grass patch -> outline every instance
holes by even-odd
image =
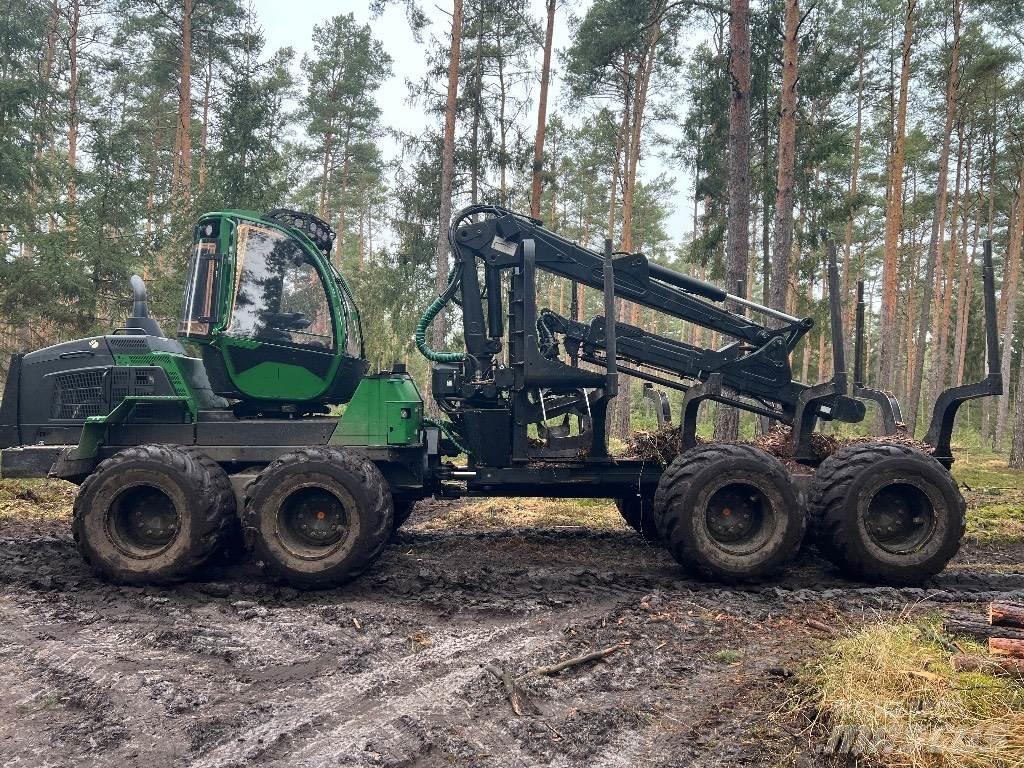
[[[882,765],[921,768],[995,768],[1024,765],[1024,687],[1010,680],[980,673],[957,673],[949,664],[949,652],[936,642],[938,622],[872,623],[850,636],[832,642],[823,656],[803,673],[815,692],[818,709],[833,728],[853,728],[870,735],[861,741],[860,755]],[[965,649],[982,653],[982,647],[964,643]]]
[[[59,480],[43,479],[31,479],[19,480],[5,479],[0,481],[0,522],[10,518],[53,519],[70,519],[76,488],[73,484]]]
[[[954,464],[953,473],[968,503],[967,536],[981,543],[1011,542],[1024,541],[1024,470],[1015,470],[1007,467],[1005,460],[990,455],[959,460]]]
[[[480,528],[583,526],[606,530],[622,530],[627,528],[613,501],[602,499],[497,498],[474,499],[448,506],[438,514],[412,527],[422,530],[432,530],[465,527]]]
[[[743,654],[739,650],[724,649],[715,652],[713,655],[714,660],[724,664],[733,664],[738,662],[743,658]]]

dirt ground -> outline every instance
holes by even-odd
[[[345,589],[305,594],[267,581],[251,563],[212,568],[207,580],[168,588],[120,588],[100,581],[82,563],[71,540],[66,515],[0,520],[0,764],[7,766],[475,766],[823,766],[824,729],[810,725],[814,709],[795,705],[799,692],[793,675],[825,635],[807,619],[842,627],[900,612],[972,607],[993,598],[1024,594],[1024,544],[968,546],[950,569],[924,588],[895,590],[845,582],[810,552],[778,582],[729,589],[684,578],[670,557],[624,528],[444,529],[430,524],[452,506],[435,502],[422,504],[370,573]],[[547,663],[618,645],[608,657],[548,677],[526,676],[521,684],[523,715],[515,715],[502,682],[485,667],[519,676]]]

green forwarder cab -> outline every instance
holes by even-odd
[[[354,577],[371,562],[417,500],[438,490],[429,465],[438,466],[443,445],[439,429],[424,424],[422,396],[402,366],[367,376],[359,316],[350,288],[330,260],[334,232],[317,218],[285,209],[267,213],[231,210],[205,214],[196,225],[177,338],[168,338],[148,312],[144,283],[133,277],[134,307],[124,327],[108,335],[67,342],[12,358],[0,414],[3,477],[57,476],[82,484],[75,506],[74,531],[84,554],[104,575],[123,582],[164,581],[187,577],[242,527],[257,556],[275,572],[301,586],[333,585]],[[333,405],[345,405],[341,418],[329,414]]]

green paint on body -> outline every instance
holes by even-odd
[[[190,375],[189,368],[197,365],[202,367],[202,362],[195,358],[187,358],[176,354],[165,352],[155,352],[140,355],[122,354],[114,354],[116,366],[141,367],[161,367],[165,372],[177,398],[183,402],[189,413],[191,422],[195,422],[198,417],[199,405],[196,395],[190,383]],[[155,400],[160,400],[165,398],[151,398]]]
[[[420,444],[423,424],[423,400],[413,380],[405,374],[381,374],[363,378],[354,393],[329,441],[333,445],[358,446],[407,446]]]
[[[233,372],[234,383],[251,398],[273,400],[279,398],[282,392],[287,392],[290,400],[299,401],[314,400],[326,390],[328,383],[307,369],[299,366],[274,362],[263,362],[242,372]]]

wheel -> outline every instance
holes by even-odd
[[[301,449],[283,456],[266,467],[247,490],[243,524],[256,556],[270,572],[301,588],[324,588],[344,583],[360,575],[380,554],[393,530],[392,498],[385,479],[373,463],[359,454],[342,448],[316,447]]]
[[[847,576],[855,579],[897,585],[917,584],[941,571],[958,550],[966,527],[966,504],[949,472],[934,458],[914,448],[886,443],[864,443],[841,448],[819,466],[808,492],[808,511],[813,534],[820,551]]]
[[[635,495],[616,500],[616,505],[623,519],[649,543],[657,543],[661,539],[654,519],[653,504],[653,498]]]
[[[206,562],[223,541],[234,517],[233,505],[224,498],[222,487],[205,463],[197,459],[190,450],[180,446],[152,444],[129,448],[102,462],[81,486],[74,503],[73,533],[84,558],[101,574],[118,583],[167,583],[187,578]]]
[[[219,551],[215,556],[218,562],[230,562],[239,558],[245,551],[240,519],[237,513],[237,506],[235,493],[228,475],[220,465],[206,454],[200,446],[185,446],[183,449],[205,468],[211,479],[217,504],[226,511],[226,524],[220,536]]]
[[[662,538],[674,558],[686,569],[701,577],[730,582],[763,578],[778,571],[797,553],[805,532],[805,519],[787,471],[778,459],[753,446],[738,444],[710,444],[693,449],[676,457],[663,474],[654,499],[655,521]]]
[[[396,531],[404,524],[413,512],[417,499],[400,496],[393,496],[393,508],[394,512],[393,521],[393,530]]]

